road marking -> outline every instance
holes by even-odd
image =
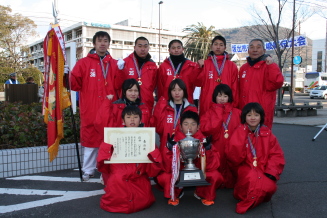
[[[32,180],[45,181],[49,181],[66,182],[80,182],[80,178],[72,177],[61,177],[43,176],[21,176],[17,177],[5,178],[8,180]],[[87,181],[83,181],[83,182],[96,183],[100,183],[100,179],[98,178],[91,178]]]
[[[104,190],[86,191],[65,191],[45,190],[23,189],[7,189],[3,190],[3,189],[4,188],[0,189],[0,194],[12,194],[19,193],[22,195],[63,195],[59,197],[56,197],[40,200],[23,203],[12,205],[4,206],[0,206],[0,214],[3,213],[7,213],[21,210],[33,208],[52,204],[81,198],[85,198],[104,194]]]

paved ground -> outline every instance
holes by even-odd
[[[272,200],[248,212],[243,217],[327,217],[327,207],[325,199],[327,194],[327,144],[327,132],[323,131],[315,142],[310,141],[320,128],[308,126],[275,124],[272,130],[278,138],[285,153],[286,165],[284,172],[278,184],[278,189]],[[0,217],[89,217],[93,216],[102,217],[124,217],[127,215],[109,213],[98,208],[103,186],[99,183],[97,178],[87,183],[81,183],[78,179],[78,171],[69,170],[38,174],[31,177],[16,177],[4,179],[0,179]],[[178,207],[167,206],[167,202],[162,193],[153,187],[157,202],[149,209],[130,215],[130,217],[198,217],[202,216],[211,217],[217,216],[224,217],[241,217],[234,212],[236,201],[232,196],[232,190],[218,190],[215,205],[210,207],[203,206],[198,199],[193,198],[193,188],[188,188]]]
[[[215,205],[208,207],[202,205],[193,195],[194,188],[188,188],[178,207],[167,206],[167,200],[163,198],[163,194],[153,186],[153,190],[156,197],[156,203],[146,210],[128,216],[133,217],[234,217],[327,217],[327,206],[326,202],[327,190],[327,143],[327,131],[323,131],[313,143],[312,139],[327,121],[327,109],[318,110],[318,117],[275,118],[273,129],[285,153],[286,163],[285,169],[278,184],[278,190],[269,203],[265,203],[243,215],[239,215],[235,213],[236,200],[232,197],[232,190],[218,190]],[[99,200],[103,192],[103,187],[99,182],[98,176],[89,182],[80,183],[77,170],[66,170],[27,176],[0,179],[0,217],[89,217],[93,216],[102,217],[123,217],[127,215],[109,213],[99,208]]]

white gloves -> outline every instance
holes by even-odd
[[[125,61],[122,59],[118,59],[117,65],[119,70],[125,69],[124,68]]]

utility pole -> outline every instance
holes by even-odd
[[[292,55],[291,62],[291,79],[290,96],[290,101],[291,105],[294,105],[294,99],[293,101],[294,91],[293,77],[294,73],[294,61],[293,63],[294,57],[294,40],[295,24],[295,0],[293,0],[293,15],[292,32],[292,52],[291,57]]]
[[[52,5],[53,10],[54,24],[58,24],[59,23],[58,19],[59,21],[58,17],[57,4],[57,0],[54,0],[53,4]]]

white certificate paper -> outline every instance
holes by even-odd
[[[117,128],[109,128],[105,127],[104,130],[104,142],[113,145],[114,149],[111,159],[104,161],[105,164],[118,163],[153,163],[149,159],[147,155],[155,149],[155,128],[134,128],[130,127],[126,128],[127,127]]]

